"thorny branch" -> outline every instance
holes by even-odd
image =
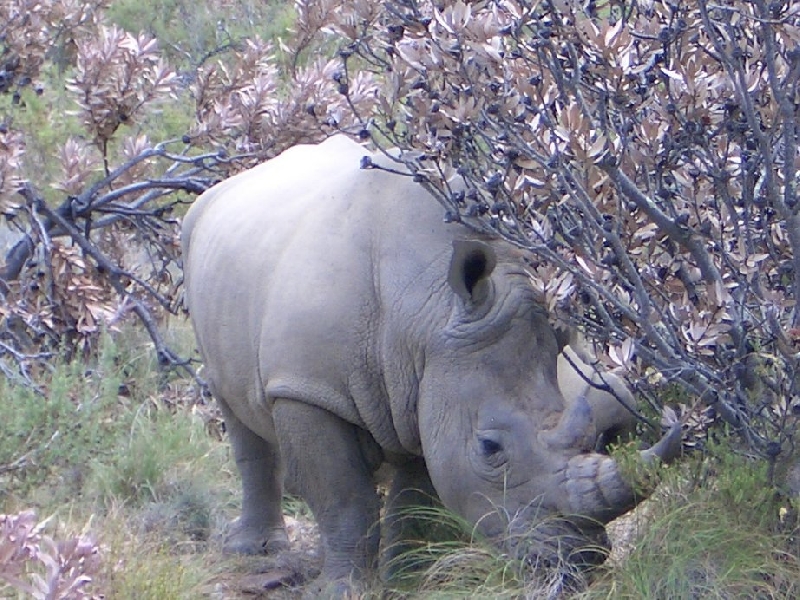
[[[45,295],[54,300],[53,282],[56,278],[51,261],[51,238],[67,235],[82,252],[84,260],[92,259],[96,273],[101,273],[116,294],[119,307],[129,307],[142,323],[153,341],[160,366],[180,367],[196,378],[189,360],[178,357],[165,343],[159,329],[158,319],[144,298],[151,298],[163,309],[174,313],[179,307],[152,284],[108,256],[101,250],[98,241],[86,233],[87,229],[79,227],[80,220],[90,220],[95,210],[114,217],[96,221],[95,226],[101,228],[109,227],[119,220],[130,221],[138,218],[143,223],[156,217],[159,222],[150,224],[154,231],[164,229],[163,215],[169,212],[169,207],[148,208],[139,195],[142,191],[159,190],[150,200],[179,189],[194,194],[202,192],[220,177],[197,178],[201,170],[209,176],[219,164],[209,163],[203,168],[192,167],[188,176],[178,176],[168,180],[138,182],[104,193],[95,185],[79,198],[69,198],[57,209],[51,209],[30,185],[23,185],[19,192],[25,200],[33,221],[37,224],[36,237],[42,241],[43,269],[51,289]],[[12,252],[16,263],[4,275],[7,280],[12,279],[9,275],[18,275],[22,264],[32,258],[35,248],[26,238]],[[114,171],[111,176],[104,178],[104,182],[108,187],[143,159],[140,155]],[[25,356],[17,352],[5,352],[20,364],[46,355]],[[174,251],[172,257],[163,253],[164,268],[175,260]],[[38,219],[36,214],[43,214],[44,220]],[[167,252],[168,248],[160,247],[160,252]],[[75,210],[76,200],[81,208]],[[159,155],[164,156],[164,151],[158,151]],[[154,155],[146,151],[146,157]]]

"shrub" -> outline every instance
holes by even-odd
[[[89,590],[92,578],[99,567],[100,555],[99,549],[89,536],[81,535],[58,541],[42,533],[47,522],[39,522],[34,511],[26,511],[15,515],[0,515],[0,591],[12,589],[38,600],[79,600],[92,597]]]

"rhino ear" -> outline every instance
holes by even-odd
[[[497,261],[496,254],[490,245],[476,240],[455,240],[453,244],[453,251],[448,278],[449,284],[460,298],[465,302],[471,304],[480,304],[488,297],[490,289],[489,277],[496,265]]]

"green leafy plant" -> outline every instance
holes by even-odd
[[[120,500],[125,502],[160,501],[169,485],[170,475],[187,463],[193,461],[204,461],[210,450],[210,441],[200,420],[190,414],[183,412],[172,414],[165,410],[149,409],[145,406],[133,418],[127,431],[121,432],[111,442],[114,448],[113,454],[102,461],[92,461],[92,485],[99,497],[109,500]]]

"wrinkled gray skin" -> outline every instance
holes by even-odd
[[[589,404],[580,396],[567,409],[557,381],[558,341],[516,251],[501,241],[482,241],[461,225],[443,223],[441,206],[410,178],[358,167],[365,149],[341,136],[315,146],[299,146],[266,163],[219,184],[199,198],[184,219],[183,238],[187,301],[212,391],[222,407],[243,485],[243,514],[226,542],[227,550],[250,553],[286,546],[281,509],[282,484],[308,502],[319,524],[325,549],[323,579],[359,578],[376,565],[379,505],[372,474],[385,461],[395,468],[388,497],[383,544],[390,545],[404,537],[399,511],[422,498],[408,489],[434,490],[443,503],[492,536],[505,528],[496,506],[521,523],[548,514],[576,514],[606,522],[634,506],[634,495],[610,457],[592,452],[599,434]]]

